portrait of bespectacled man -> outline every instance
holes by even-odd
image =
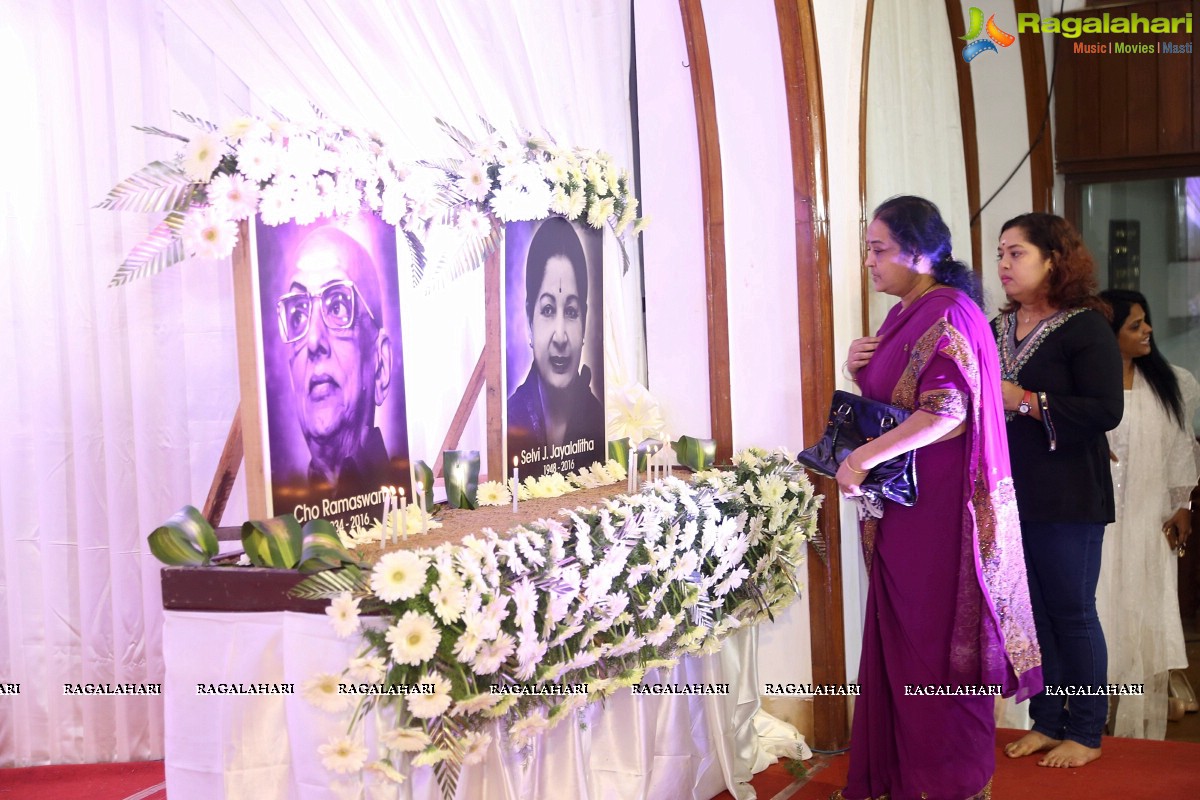
[[[308,225],[266,226],[259,222],[256,229],[272,496],[275,515],[299,510],[298,517],[336,519],[352,525],[368,522],[354,513],[378,516],[379,506],[362,498],[385,484],[401,484],[408,462],[396,254],[395,230],[370,213],[343,221],[324,220]]]

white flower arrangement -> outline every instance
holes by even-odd
[[[435,228],[455,228],[466,242],[452,273],[475,267],[497,244],[501,222],[542,218],[557,214],[600,228],[607,224],[616,235],[627,265],[622,238],[627,229],[638,233],[646,221],[637,217],[638,200],[632,194],[630,175],[603,152],[561,147],[519,131],[506,139],[484,120],[485,136],[477,141],[438,120],[463,153],[462,157],[434,161],[396,152],[375,133],[334,123],[320,114],[306,124],[244,116],[221,126],[176,111],[200,131],[189,137],[154,127],[138,127],[142,131],[183,142],[173,158],[150,163],[114,187],[98,208],[163,213],[167,215],[129,254],[109,284],[116,285],[157,272],[186,258],[225,259],[238,242],[238,222],[258,214],[266,225],[307,224],[319,218],[349,216],[364,210],[378,211],[382,219],[422,241]]]
[[[622,496],[498,534],[489,530],[452,544],[410,554],[405,562],[383,556],[370,573],[334,569],[308,578],[309,596],[321,596],[320,587],[336,584],[343,588],[323,593],[339,603],[330,620],[340,634],[359,613],[378,613],[383,624],[360,627],[366,646],[345,668],[350,676],[385,676],[390,685],[422,685],[427,694],[366,695],[354,711],[348,734],[356,736],[366,710],[377,706],[395,720],[393,729],[380,736],[377,767],[433,766],[444,790],[453,791],[461,765],[478,762],[490,744],[489,722],[503,717],[509,743],[520,748],[585,705],[641,680],[647,669],[673,667],[681,656],[715,652],[731,631],[769,619],[797,598],[804,543],[813,537],[820,500],[802,469],[786,453],[757,451],[738,457],[733,468],[697,474],[691,483],[670,476],[632,497]],[[321,753],[331,770],[367,765],[367,757],[339,735]],[[542,686],[588,683],[587,695],[494,694],[491,687]],[[306,684],[305,696],[318,707],[334,712],[323,675],[323,683]],[[612,462],[597,469],[612,476],[620,466]]]

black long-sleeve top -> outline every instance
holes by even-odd
[[[1007,430],[1014,485],[1021,521],[1113,523],[1115,514],[1109,450],[1105,432],[1118,426],[1123,413],[1123,366],[1117,340],[1104,316],[1094,310],[1082,310],[1047,320],[1042,330],[1034,330],[1022,344],[1027,350],[1018,357],[1013,332],[1016,325],[1015,313],[1002,314],[993,320],[1004,377],[1035,393],[1043,419],[1009,413]]]

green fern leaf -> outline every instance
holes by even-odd
[[[369,589],[369,584],[361,569],[353,565],[348,565],[341,569],[327,570],[313,574],[294,586],[289,592],[290,596],[299,599],[317,600],[333,598],[345,592],[353,594],[365,592]]]
[[[186,211],[195,199],[196,191],[201,184],[195,182],[175,165],[160,161],[154,161],[119,183],[109,193],[96,207],[116,211],[154,212],[173,211]]]

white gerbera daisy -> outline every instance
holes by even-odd
[[[385,638],[389,645],[392,658],[398,663],[416,666],[429,660],[436,652],[440,639],[440,632],[433,618],[426,614],[409,610],[386,633]]]
[[[382,600],[388,603],[410,599],[418,594],[425,586],[429,564],[428,557],[410,551],[402,550],[388,553],[382,556],[376,564],[371,574],[371,589]]]
[[[466,592],[462,583],[457,580],[441,580],[429,594],[429,599],[433,603],[435,614],[445,623],[449,624],[458,621],[466,609]]]
[[[379,760],[366,766],[366,771],[373,773],[383,779],[397,785],[401,784],[406,780],[406,776],[401,773],[389,762],[385,760]],[[377,788],[386,789],[390,792],[392,787],[374,787]]]
[[[432,766],[445,760],[452,757],[451,751],[444,748],[429,747],[421,752],[412,759],[411,765],[415,767],[426,766]]]
[[[479,764],[483,761],[492,742],[492,735],[488,732],[472,731],[465,736],[461,743],[462,749],[462,761],[463,765]]]
[[[231,174],[220,174],[214,177],[207,190],[208,199],[222,216],[235,221],[248,218],[256,212],[260,193],[257,185],[236,173]]]
[[[281,149],[270,142],[259,138],[245,138],[236,150],[237,170],[251,180],[261,183],[272,179],[279,164]]]
[[[353,701],[353,695],[339,693],[339,676],[331,673],[319,673],[305,681],[301,688],[301,695],[310,704],[324,711],[331,713],[337,713],[346,709]]]
[[[215,133],[207,132],[202,132],[193,137],[184,148],[183,159],[183,169],[188,176],[194,180],[205,182],[209,181],[220,162],[225,150],[224,142]]]
[[[213,259],[227,258],[232,252],[237,240],[237,227],[233,221],[224,217],[211,207],[189,212],[182,228],[181,233],[185,251],[200,258]]]
[[[494,641],[482,642],[475,656],[473,667],[476,673],[482,675],[495,673],[512,654],[515,649],[516,644],[512,636],[501,631]]]
[[[419,728],[397,728],[386,731],[380,735],[380,742],[386,749],[403,752],[419,752],[431,743],[429,735],[423,730]]]
[[[497,481],[488,481],[479,485],[477,491],[477,506],[502,506],[511,503],[511,494],[506,485]]]
[[[461,210],[458,215],[458,227],[464,236],[471,239],[481,239],[486,237],[490,234],[492,229],[490,220],[485,214],[473,207],[468,207]]]
[[[331,604],[325,609],[325,613],[329,616],[336,634],[340,638],[346,638],[360,627],[359,610],[360,599],[352,597],[349,592],[343,592],[332,600]]]
[[[458,190],[466,199],[476,202],[482,202],[491,189],[491,182],[484,165],[478,159],[465,159],[460,168],[461,174],[455,185]]]
[[[350,773],[360,771],[366,762],[367,750],[363,743],[348,736],[342,735],[333,738],[318,748],[318,752],[321,757],[323,766],[328,770],[339,773]]]
[[[349,662],[348,669],[349,675],[357,680],[369,683],[380,683],[386,675],[386,664],[381,656],[364,656],[354,658]]]
[[[423,676],[419,682],[424,690],[427,685],[431,685],[433,689],[432,693],[414,693],[407,695],[407,704],[410,712],[415,718],[428,719],[444,714],[451,704],[451,693],[452,686],[450,681],[437,672],[430,672]]]

